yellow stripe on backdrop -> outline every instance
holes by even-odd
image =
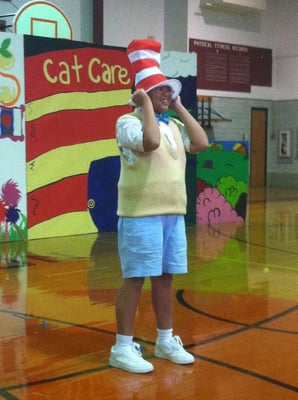
[[[36,158],[27,163],[27,192],[29,193],[37,189],[48,185],[70,176],[74,176],[87,173],[91,162],[105,157],[118,156],[119,152],[115,139],[108,139],[104,140],[99,140],[95,142],[82,143],[64,147],[60,147],[54,150],[52,150]]]
[[[44,238],[46,233],[46,237],[51,237],[66,236],[86,234],[94,233],[99,232],[94,224],[88,211],[79,212],[67,213],[53,218],[38,224],[28,229],[28,240],[35,239]]]
[[[48,114],[54,113],[59,111],[72,110],[90,110],[127,105],[127,103],[131,95],[131,90],[125,89],[120,90],[97,92],[87,93],[89,92],[80,92],[60,93],[36,100],[26,104],[26,121],[30,122]]]

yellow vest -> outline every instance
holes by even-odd
[[[121,154],[121,171],[118,186],[118,206],[117,215],[127,217],[134,217],[158,215],[179,214],[186,214],[186,193],[185,174],[186,158],[185,151],[180,132],[176,124],[171,120],[169,126],[172,131],[178,150],[174,153],[167,139],[161,130],[161,136],[160,145],[156,150],[146,153],[139,153],[139,158],[133,165],[129,165]]]

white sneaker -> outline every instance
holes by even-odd
[[[143,359],[140,347],[140,345],[134,342],[133,342],[131,346],[113,346],[111,350],[109,362],[110,366],[118,368],[134,373],[148,373],[154,370],[153,365],[144,359]]]
[[[183,347],[183,344],[179,336],[175,336],[170,339],[163,342],[159,342],[159,340],[157,340],[154,353],[157,358],[165,359],[177,364],[192,364],[195,360],[192,354],[188,353]]]

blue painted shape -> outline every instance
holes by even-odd
[[[88,207],[92,220],[99,231],[104,232],[114,231],[117,230],[117,222],[118,218],[116,214],[117,208],[117,183],[119,179],[120,171],[120,156],[111,156],[91,162],[88,174]]]

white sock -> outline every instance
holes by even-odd
[[[116,346],[130,346],[132,344],[133,340],[133,336],[123,335],[120,334],[116,334]]]
[[[158,341],[161,342],[166,341],[172,338],[173,330],[174,329],[164,329],[166,330],[161,329],[157,329],[158,335]]]

